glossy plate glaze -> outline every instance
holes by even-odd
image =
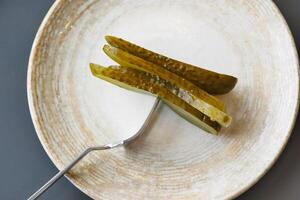
[[[101,49],[104,43],[104,36],[108,34],[122,37],[150,49],[186,62],[233,75],[240,78],[236,88],[230,93],[221,97],[228,106],[228,111],[234,119],[230,128],[223,129],[219,137],[208,134],[184,120],[166,106],[161,104],[151,128],[139,141],[127,148],[120,148],[112,151],[92,153],[73,169],[67,176],[77,187],[94,199],[231,199],[242,193],[256,182],[272,165],[283,149],[291,133],[298,107],[299,82],[297,53],[289,30],[279,11],[270,0],[234,0],[230,1],[182,0],[112,0],[108,1],[100,0],[57,0],[45,18],[36,37],[29,62],[28,79],[28,97],[32,118],[38,135],[46,151],[57,167],[61,169],[88,146],[114,142],[131,135],[139,128],[149,112],[154,101],[154,97],[132,92],[119,88],[92,76],[89,67],[90,62],[106,65],[114,63],[104,55]]]

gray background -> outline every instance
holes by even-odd
[[[0,159],[0,199],[24,199],[57,172],[56,168],[52,163],[44,151],[36,135],[31,119],[28,108],[26,92],[26,76],[28,59],[32,43],[37,30],[44,16],[54,0],[0,0]],[[298,118],[295,129],[285,150],[279,159],[269,172],[253,187],[237,199],[242,200],[266,200],[270,199],[275,200],[296,200],[300,199],[300,161],[299,157],[300,151],[300,118]],[[300,0],[276,0],[275,2],[283,13],[287,20],[295,37],[298,49],[300,44]],[[48,199],[65,200],[90,199],[76,188],[63,177],[56,185],[44,195],[41,199]]]

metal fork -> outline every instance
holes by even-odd
[[[60,171],[54,176],[44,185],[28,198],[28,200],[32,200],[36,199],[40,196],[47,190],[63,176],[82,159],[88,154],[93,151],[100,150],[106,150],[111,149],[130,144],[131,143],[137,139],[142,133],[144,133],[147,128],[153,117],[154,112],[158,106],[161,100],[157,97],[153,106],[149,114],[141,127],[137,132],[137,133],[127,139],[124,140],[119,142],[120,143],[109,144],[102,146],[98,146],[90,147],[86,149],[68,165],[62,170]]]

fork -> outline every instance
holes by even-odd
[[[33,200],[38,198],[39,197],[47,190],[53,185],[63,176],[88,154],[93,151],[114,149],[118,147],[125,146],[131,143],[137,139],[142,133],[144,133],[151,121],[153,117],[153,115],[160,102],[160,98],[158,97],[157,97],[151,110],[148,115],[146,119],[139,130],[132,136],[128,138],[117,143],[108,144],[101,146],[94,146],[86,148],[83,152],[79,155],[68,165],[62,170],[61,170],[55,175],[45,184],[33,194],[27,199],[29,200]]]

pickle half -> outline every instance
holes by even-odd
[[[237,78],[227,75],[218,73],[208,70],[192,65],[173,59],[146,49],[123,39],[112,36],[106,36],[105,38],[108,43],[112,46],[118,48],[131,54],[153,63],[168,70],[173,73],[177,74],[177,75],[182,77],[211,94],[225,94],[229,92],[233,89],[237,82]]]
[[[223,102],[216,98],[212,96],[203,90],[192,83],[181,77],[165,69],[143,59],[136,56],[130,54],[120,49],[106,45],[103,48],[104,52],[112,59],[118,63],[122,66],[128,67],[144,71],[149,73],[153,75],[158,75],[158,77],[168,81],[180,88],[179,92],[180,97],[189,104],[204,114],[210,117],[211,120],[217,122],[223,126],[228,127],[232,120],[230,116],[225,113],[225,106]]]
[[[210,120],[210,118],[193,107],[177,96],[174,92],[176,90],[176,86],[169,82],[165,80],[161,79],[156,75],[152,75],[152,74],[135,69],[125,67],[117,66],[103,67],[99,65],[94,64],[90,64],[91,70],[94,76],[109,82],[120,87],[130,90],[135,91],[146,93],[158,96],[169,106],[176,112],[181,116],[193,124],[203,129],[212,134],[217,135],[221,129],[221,125],[214,121]]]

